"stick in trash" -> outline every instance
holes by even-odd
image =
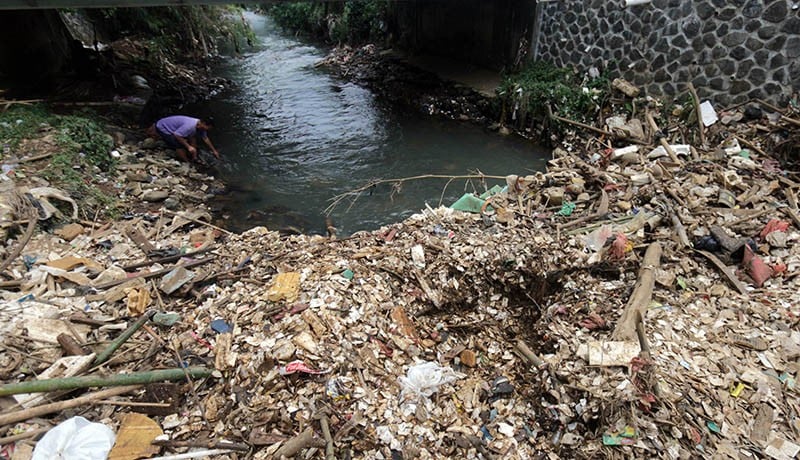
[[[697,93],[693,83],[689,82],[688,87],[692,97],[695,108],[697,121],[699,129],[700,137],[700,141],[703,148],[706,148],[706,141],[704,129],[705,129],[702,117],[702,110],[700,106],[700,100]]]
[[[70,336],[64,333],[60,333],[57,337],[58,342],[65,351],[66,355],[73,356],[85,355],[90,354],[85,350]]]
[[[112,388],[88,394],[77,398],[44,405],[14,412],[0,415],[0,426],[15,423],[76,407],[91,404],[95,401],[124,394],[139,388],[142,385],[125,386]]]
[[[323,439],[315,437],[313,429],[309,428],[298,435],[286,441],[274,454],[274,458],[280,458],[284,456],[288,458],[295,456],[303,450],[312,447],[320,448],[327,446]]]
[[[521,355],[525,358],[532,364],[537,367],[543,367],[544,363],[528,346],[525,342],[521,340],[517,340],[516,344],[516,348]]]

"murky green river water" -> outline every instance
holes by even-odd
[[[211,136],[224,158],[217,174],[235,190],[218,202],[227,218],[227,226],[238,231],[260,224],[272,228],[294,227],[307,233],[324,233],[324,212],[333,197],[361,186],[373,179],[401,178],[426,174],[463,175],[478,170],[487,175],[523,174],[543,169],[547,156],[544,150],[523,139],[498,135],[468,123],[434,119],[377,101],[368,89],[340,80],[313,65],[327,54],[324,49],[284,33],[268,17],[248,14],[258,40],[256,49],[239,58],[227,58],[216,72],[234,81],[235,85],[199,108],[199,115],[214,115],[217,125]],[[341,236],[361,230],[371,230],[406,217],[430,204],[435,207],[439,204],[446,180],[429,180],[407,182],[399,193],[393,193],[389,185],[377,186],[351,206],[346,202],[335,208],[331,216]],[[442,202],[447,206],[464,193],[466,182],[461,180],[449,184]]]

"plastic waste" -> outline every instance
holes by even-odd
[[[470,193],[466,193],[449,207],[452,209],[466,212],[475,213],[480,213],[485,200],[475,196]],[[493,209],[490,205],[489,209]]]
[[[232,331],[232,327],[228,323],[221,319],[217,319],[210,322],[210,326],[215,332],[220,333],[224,333]]]
[[[603,434],[603,444],[608,446],[631,445],[637,444],[638,436],[638,432],[634,427],[626,426],[622,431],[607,433]]]
[[[18,167],[18,164],[14,163],[3,163],[1,167],[3,176],[4,175],[8,175]]]
[[[115,434],[110,428],[100,423],[93,423],[83,417],[77,416],[66,420],[47,432],[41,440],[37,443],[32,456],[32,460],[105,460],[115,442]]]
[[[487,190],[479,196],[480,199],[485,200],[491,196],[503,192],[507,190],[507,186],[494,185],[494,186]]]
[[[330,370],[323,371],[314,369],[310,367],[303,362],[298,360],[289,363],[285,366],[279,367],[279,372],[281,376],[289,375],[297,373],[306,374],[310,374],[314,375],[319,374],[324,374],[330,372]]]
[[[170,327],[176,323],[180,320],[180,316],[175,313],[168,313],[158,312],[153,316],[151,320],[156,324],[160,326],[166,327]]]
[[[609,225],[603,225],[585,237],[585,244],[587,249],[596,252],[603,248],[607,241],[613,234],[612,227]]]
[[[704,126],[707,127],[711,126],[719,120],[718,116],[710,101],[705,101],[700,104],[701,114],[701,118]]]
[[[409,367],[406,376],[402,376],[398,379],[402,387],[401,396],[405,397],[409,395],[414,395],[424,397],[429,397],[438,390],[441,386],[455,381],[465,376],[455,371],[451,368],[442,366],[437,363],[428,361]]]

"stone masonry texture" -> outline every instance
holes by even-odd
[[[624,0],[553,0],[539,4],[542,8],[541,25],[535,59],[587,71],[593,67],[601,71],[609,70],[611,77],[621,76],[638,85],[648,94],[657,96],[681,94],[691,81],[697,89],[699,96],[721,106],[742,103],[759,97],[783,104],[795,93],[800,92],[800,0],[653,0],[647,4],[626,7]]]

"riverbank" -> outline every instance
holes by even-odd
[[[155,447],[143,438],[129,444],[139,454],[213,450],[222,458],[276,458],[287,456],[374,458],[530,458],[538,454],[572,458],[648,457],[662,451],[672,458],[760,456],[792,458],[797,454],[799,318],[800,219],[796,196],[800,181],[792,168],[800,116],[756,103],[718,113],[717,122],[702,128],[652,106],[592,128],[609,134],[576,131],[555,151],[546,173],[507,175],[505,191],[464,198],[464,212],[449,208],[424,209],[407,220],[342,239],[305,235],[285,236],[260,226],[236,235],[210,225],[202,214],[153,206],[131,220],[99,220],[66,230],[68,219],[49,228],[46,220],[23,231],[33,201],[20,200],[9,219],[18,222],[2,252],[3,382],[32,382],[58,360],[72,354],[69,370],[95,379],[90,386],[106,390],[46,390],[59,405],[6,399],[0,417],[4,445],[30,451],[33,440],[75,414],[111,427],[121,444],[135,427],[147,427],[150,439],[163,432],[167,439]],[[181,190],[170,178],[183,168],[155,152],[151,162],[135,155],[144,145],[131,144],[124,157],[144,164],[144,172],[160,171],[164,190]],[[134,386],[108,387],[113,377],[159,370],[173,372],[162,382],[124,380]],[[645,125],[641,137],[630,130]]]

